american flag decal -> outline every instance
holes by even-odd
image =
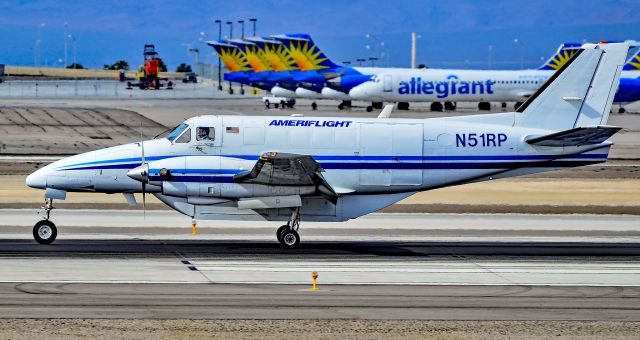
[[[226,127],[226,133],[233,133],[238,134],[239,132],[239,127]]]

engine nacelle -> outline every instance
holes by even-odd
[[[194,196],[203,197],[210,197],[234,199],[256,197],[297,195],[304,196],[314,195],[317,189],[313,186],[271,186],[259,184],[223,183],[198,183],[182,182],[164,181],[162,184],[162,195],[185,198]]]

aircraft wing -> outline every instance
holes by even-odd
[[[321,174],[324,171],[320,165],[312,156],[286,153],[268,152],[262,154],[259,159],[251,170],[237,174],[233,177],[234,183],[242,183],[261,184],[273,186],[316,186],[320,194],[334,203],[336,202],[338,195],[336,192]]]

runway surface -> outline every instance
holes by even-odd
[[[272,235],[278,223],[214,221],[202,222],[197,236],[190,235],[190,220],[170,212],[148,212],[145,221],[137,211],[54,211],[61,235],[53,245],[40,245],[31,240],[29,225],[33,222],[26,210],[0,210],[0,317],[139,318],[252,319],[400,319],[473,320],[599,320],[640,321],[640,244],[638,240],[638,220],[636,216],[525,215],[376,214],[344,224],[305,223],[301,230],[303,243],[298,249],[285,249],[279,246]],[[319,291],[309,291],[312,271],[318,272]]]

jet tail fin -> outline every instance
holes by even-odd
[[[308,34],[296,33],[298,34],[287,34],[271,36],[275,39],[282,42],[295,62],[302,71],[317,70],[329,68],[336,68],[340,66],[334,63],[321,51]]]
[[[561,68],[567,61],[573,57],[580,48],[582,44],[576,43],[566,42],[559,46],[559,47],[555,54],[551,57],[542,65],[537,70],[557,70]]]
[[[592,127],[579,127],[542,136],[530,138],[525,141],[529,144],[540,146],[560,147],[571,146],[577,146],[599,144],[605,141],[610,137],[622,129],[623,128],[612,126],[596,126]]]
[[[628,71],[640,71],[640,48],[625,64],[623,68],[623,70]]]
[[[629,49],[629,43],[615,43],[611,44],[589,44],[578,50],[574,56],[517,109],[515,118],[514,125],[519,126],[552,130],[566,130],[581,126],[596,126],[606,124],[613,100],[619,83],[620,73]]]
[[[236,72],[253,71],[244,53],[236,46],[225,42],[215,41],[205,41],[210,46],[212,46],[224,65],[226,66],[230,73]]]

